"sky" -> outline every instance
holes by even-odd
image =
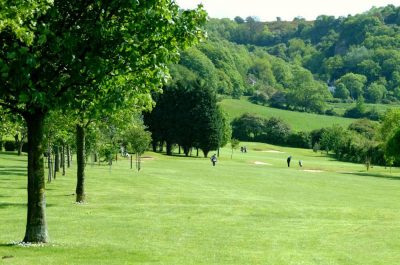
[[[196,7],[199,3],[203,4],[205,9],[211,18],[233,18],[240,15],[243,19],[249,16],[256,16],[262,21],[275,21],[278,16],[283,20],[291,21],[296,17],[302,17],[308,20],[313,20],[320,15],[332,15],[336,17],[342,16],[353,15],[367,11],[373,7],[380,7],[392,4],[396,6],[400,6],[400,0],[296,0],[222,0],[174,0],[182,9],[191,9]]]

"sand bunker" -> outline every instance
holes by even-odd
[[[254,164],[259,165],[273,165],[271,164],[259,161],[255,161]]]
[[[325,172],[321,170],[304,170],[302,171],[309,172],[316,172],[314,173],[321,172]]]
[[[280,151],[274,150],[265,150],[261,152],[275,153],[285,153]]]
[[[141,159],[144,160],[153,160],[156,158],[149,156],[141,156]]]

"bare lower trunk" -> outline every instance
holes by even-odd
[[[133,166],[133,154],[130,154],[130,167],[132,170]]]
[[[27,220],[25,236],[23,240],[25,242],[40,243],[45,243],[49,241],[45,211],[46,207],[45,190],[45,179],[44,172],[43,153],[44,149],[42,145],[43,139],[43,131],[45,114],[38,110],[29,114],[24,117],[27,123],[28,131],[28,183],[27,187],[28,193],[28,203]]]
[[[53,175],[52,172],[53,172],[52,161],[51,157],[52,155],[50,146],[49,144],[47,155],[48,171],[48,180],[47,180],[49,184],[52,180]]]
[[[62,147],[61,162],[62,170],[62,174],[64,177],[66,172],[65,163],[65,145],[63,145]]]
[[[55,172],[59,172],[60,170],[60,152],[58,144],[56,147],[55,145],[55,157],[54,162],[55,160],[54,164],[55,162]]]
[[[77,161],[77,176],[76,197],[76,202],[80,203],[85,202],[85,191],[84,187],[85,183],[85,128],[77,123],[76,130],[76,143],[77,151],[76,155]]]
[[[70,158],[71,158],[70,146],[68,144],[67,146],[67,167],[70,168],[71,162],[70,164],[71,160]]]
[[[172,143],[167,141],[166,144],[166,154],[168,155],[172,155]]]

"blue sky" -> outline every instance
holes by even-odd
[[[318,15],[332,15],[336,17],[341,16],[353,15],[367,11],[374,6],[377,7],[385,6],[389,4],[400,6],[400,0],[318,0],[273,0],[275,1],[267,0],[175,0],[178,5],[185,9],[195,7],[202,2],[210,17],[217,18],[233,18],[236,16],[240,16],[244,18],[248,16],[255,16],[259,17],[261,21],[273,21],[280,17],[284,20],[291,20],[299,16],[311,20],[315,19]]]

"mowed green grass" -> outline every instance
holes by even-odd
[[[239,100],[235,99],[224,99],[219,103],[223,110],[227,113],[231,119],[239,117],[245,113],[250,113],[265,118],[278,117],[285,121],[294,131],[311,131],[315,129],[319,129],[325,127],[329,127],[335,124],[339,124],[344,127],[346,127],[356,120],[352,119],[334,116],[320,115],[316,114],[283,110],[254,104],[243,98]]]
[[[285,148],[255,143],[241,143],[247,145],[248,153],[244,154],[236,150],[231,160],[229,149],[222,149],[217,166],[212,167],[209,159],[203,158],[168,157],[160,154],[147,153],[140,173],[130,170],[128,160],[122,159],[110,167],[87,164],[87,204],[80,205],[74,204],[75,166],[47,186],[47,216],[51,243],[42,247],[25,247],[9,244],[23,239],[26,214],[26,187],[25,156],[19,157],[13,154],[0,153],[0,259],[0,264],[178,264],[344,264],[377,265],[398,264],[400,259],[400,171],[374,167],[368,173],[362,165],[334,161],[325,155],[308,150]],[[292,167],[285,166],[287,155],[292,155]],[[298,166],[298,159],[303,161],[303,169]]]
[[[398,104],[371,104],[365,103],[365,106],[367,110],[368,111],[374,108],[379,112],[377,113],[383,114],[389,109],[396,109],[400,108],[400,105]],[[357,104],[355,103],[328,103],[328,106],[334,110],[337,113],[341,115],[343,115],[347,109],[348,109],[355,106]]]

